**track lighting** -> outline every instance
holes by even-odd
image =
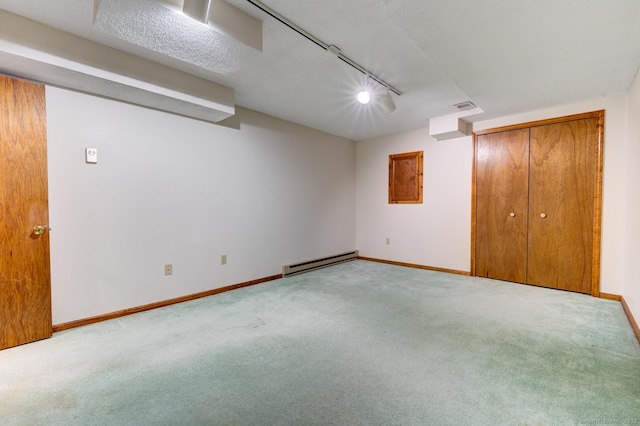
[[[262,23],[257,19],[250,16],[222,0],[183,0],[183,14],[194,20],[205,24],[258,50],[262,51]],[[403,93],[380,78],[372,74],[366,69],[348,57],[335,45],[329,45],[306,31],[257,0],[247,0],[247,1],[286,26],[304,37],[340,60],[366,76],[364,88],[357,95],[357,101],[363,105],[369,104],[372,98],[379,104],[382,111],[388,114],[394,111],[396,107],[390,92],[399,96]],[[376,84],[384,87],[386,91],[383,95],[376,95]],[[256,22],[248,23],[248,19]],[[250,29],[246,31],[237,29]]]
[[[358,102],[364,105],[368,104],[370,101],[371,97],[369,92],[367,91],[369,90],[364,89],[357,94],[357,98]]]
[[[389,92],[393,92],[398,96],[402,96],[402,92],[368,71],[368,70],[344,54],[339,48],[334,45],[326,43],[303,29],[274,10],[270,8],[258,0],[247,0],[248,2],[297,33],[332,55],[336,56],[338,59],[366,76],[367,84],[364,89],[357,94],[357,100],[362,104],[366,104],[370,102],[373,93],[371,87],[369,87],[369,80],[381,86],[386,88],[387,93],[382,97],[382,110],[389,113],[395,110],[396,106]]]
[[[206,24],[208,20],[208,16],[210,7],[210,0],[184,0],[183,7],[183,13],[187,16],[199,22]]]
[[[263,50],[262,35],[262,22],[258,19],[233,6],[225,0],[182,0],[182,14],[187,17],[198,23],[203,24],[218,32],[226,35],[246,45],[259,51]],[[171,6],[166,6],[171,10],[180,11],[179,7],[176,9],[174,2],[180,2],[180,0],[162,0],[165,2],[171,2]]]
[[[385,93],[377,100],[380,104],[382,111],[388,114],[392,112],[396,109],[396,106],[390,93],[388,88],[387,88]]]
[[[388,114],[392,112],[397,108],[390,93],[387,87],[383,95],[375,96],[375,102],[380,105],[380,109],[385,113]],[[367,104],[371,101],[372,97],[372,89],[369,83],[371,77],[367,75],[366,81],[364,86],[362,90],[357,94],[356,98],[359,103],[363,105]]]
[[[369,103],[371,99],[370,74],[366,73],[365,76],[365,81],[362,90],[357,94],[356,98],[359,103],[363,105],[365,105]]]

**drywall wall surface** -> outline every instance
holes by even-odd
[[[628,185],[627,189],[628,211],[626,219],[626,231],[627,243],[625,252],[626,258],[626,273],[622,293],[637,322],[640,322],[640,281],[638,277],[637,263],[640,258],[640,222],[637,215],[640,210],[640,90],[640,72],[635,78],[630,88],[628,96],[628,154],[627,179]]]
[[[355,246],[355,143],[241,108],[226,127],[53,87],[47,87],[47,108],[53,319],[54,325],[282,273],[283,264],[354,250]],[[85,148],[97,148],[98,164],[85,164]],[[173,275],[164,276],[164,264],[172,264]],[[227,255],[227,265],[221,265],[221,255]]]
[[[357,156],[357,245],[360,255],[396,261],[462,271],[470,271],[471,184],[473,153],[472,136],[437,142],[428,136],[428,128],[413,131],[370,140],[359,141],[356,146]],[[618,96],[593,100],[474,123],[474,131],[605,109],[605,123],[601,276],[601,292],[621,295],[625,279],[625,264],[627,241],[626,228],[628,220],[627,195],[634,190],[628,187],[627,130],[627,96]],[[388,184],[387,155],[424,149],[424,203],[420,205],[391,205],[387,204]],[[386,245],[386,238],[390,238],[390,244]]]
[[[383,259],[468,272],[470,267],[470,224],[471,176],[473,152],[472,136],[440,141],[429,136],[428,128],[421,129],[375,139],[360,141],[356,144],[357,206],[357,246],[361,256]],[[423,204],[388,204],[388,155],[424,150]]]
[[[621,294],[624,281],[624,265],[626,241],[627,208],[627,182],[628,178],[627,155],[627,96],[622,96],[598,99],[542,110],[534,111],[493,120],[482,121],[474,123],[474,131],[503,126],[605,109],[604,165],[603,176],[603,209],[601,255],[601,292],[616,294]]]

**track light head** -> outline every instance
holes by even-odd
[[[369,103],[371,98],[370,94],[368,90],[364,89],[357,94],[357,99],[359,103],[365,105]]]
[[[381,109],[387,114],[393,112],[396,108],[395,102],[394,102],[392,97],[388,89],[387,89],[385,93],[382,95],[378,101],[381,105]]]
[[[371,99],[371,91],[370,78],[368,73],[367,72],[364,83],[361,90],[357,95],[356,98],[360,104],[365,105],[369,103]]]
[[[208,20],[208,16],[210,7],[210,0],[184,0],[183,9],[183,13],[187,16],[199,22],[206,24]]]

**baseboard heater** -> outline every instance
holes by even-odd
[[[358,255],[358,250],[346,253],[317,259],[289,265],[284,265],[282,275],[285,277],[310,271],[321,268],[332,266],[336,264],[357,259]]]

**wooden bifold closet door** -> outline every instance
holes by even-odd
[[[599,266],[603,111],[541,122],[485,131],[475,137],[474,197],[474,229],[472,261],[473,275],[597,295],[599,291]]]

